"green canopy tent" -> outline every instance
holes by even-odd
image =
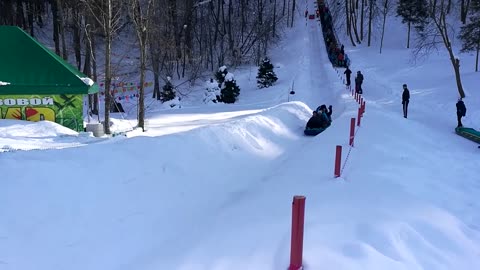
[[[98,85],[88,78],[74,67],[19,28],[14,26],[0,26],[0,118],[7,118],[32,121],[47,120],[53,121],[78,131],[83,130],[83,95],[92,94],[98,92]]]

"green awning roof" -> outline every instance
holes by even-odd
[[[19,95],[30,94],[89,94],[98,92],[98,85],[88,78],[74,67],[19,28],[14,26],[0,26],[0,95],[11,94]]]

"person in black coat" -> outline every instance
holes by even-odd
[[[355,80],[355,89],[356,93],[361,94],[363,94],[362,84],[364,79],[364,77],[360,70],[359,72],[358,70]]]
[[[317,111],[313,111],[313,115],[312,116],[307,123],[306,126],[307,129],[311,129],[324,128],[325,124],[325,120],[324,119]]]
[[[331,118],[332,112],[333,114],[332,105],[329,105],[328,110],[327,107],[325,104],[323,104],[317,108],[316,111],[318,114],[325,113],[325,114],[328,118],[329,123],[333,122],[332,121]]]
[[[345,71],[344,72],[345,76],[346,74],[346,86],[350,86],[351,82],[351,79],[350,79],[352,71],[350,70],[348,66],[347,66]]]
[[[407,84],[403,84],[403,88],[402,99],[403,110],[404,118],[407,118],[408,108],[409,100],[410,96],[409,91],[407,87]]]
[[[457,113],[457,123],[458,121],[457,127],[463,127],[463,125],[460,119],[466,115],[466,107],[462,99],[463,98],[459,98],[458,102],[456,103]]]

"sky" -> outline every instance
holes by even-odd
[[[480,185],[478,174],[480,150],[475,143],[455,134],[457,93],[453,71],[445,52],[441,51],[422,63],[412,63],[409,50],[403,48],[406,37],[387,31],[381,55],[378,46],[344,44],[354,72],[361,70],[364,75],[363,96],[367,105],[360,126],[356,127],[354,148],[348,144],[351,117],[357,118],[358,104],[343,84],[343,69],[335,69],[329,64],[318,20],[306,20],[299,13],[295,25],[269,54],[279,79],[273,87],[256,89],[256,66],[230,69],[242,91],[236,104],[205,104],[201,102],[202,86],[173,108],[150,102],[147,113],[148,127],[146,132],[131,131],[122,136],[97,138],[87,133],[78,133],[50,122],[35,123],[0,119],[0,270],[49,270],[53,269],[88,270],[166,269],[187,270],[287,269],[289,265],[293,195],[306,196],[303,266],[306,270],[322,269],[417,270],[478,269],[480,265]],[[461,53],[461,71],[466,94],[467,115],[463,120],[464,126],[480,129],[478,74],[474,72],[474,55]],[[332,125],[317,137],[305,137],[302,132],[313,110],[321,104],[333,105]],[[113,130],[126,131],[135,126],[135,110],[126,101],[127,114],[113,114]],[[401,101],[402,83],[408,84],[411,95],[408,119],[403,118]],[[335,147],[342,146],[341,177],[334,178]],[[404,31],[404,26],[392,18],[390,22]],[[313,12],[315,2],[308,0],[306,7]]]

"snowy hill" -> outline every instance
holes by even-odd
[[[290,249],[291,203],[293,195],[306,195],[304,254],[304,269],[435,269],[477,269],[480,265],[480,214],[478,172],[480,162],[478,145],[454,134],[456,120],[455,111],[456,93],[453,74],[445,56],[439,55],[420,65],[413,66],[408,61],[408,51],[385,48],[381,56],[376,48],[345,48],[352,61],[352,71],[361,70],[365,76],[364,93],[366,111],[355,137],[355,148],[348,147],[350,120],[357,115],[358,105],[343,84],[343,69],[334,70],[329,64],[318,20],[305,20],[301,15],[293,28],[270,56],[279,80],[272,88],[256,89],[255,68],[234,71],[241,90],[239,102],[234,104],[185,104],[182,108],[149,110],[149,129],[146,133],[130,132],[125,136],[108,139],[69,133],[52,123],[22,123],[0,120],[0,146],[9,151],[0,153],[2,172],[0,187],[0,270],[87,269],[171,269],[186,270],[287,269],[289,262]],[[464,68],[462,73],[467,94],[465,101],[468,109],[464,125],[480,129],[478,75]],[[320,104],[333,104],[333,125],[316,137],[303,137],[303,129],[313,110]],[[409,119],[403,118],[401,103],[402,83],[408,83],[411,93]],[[343,146],[341,178],[333,178],[335,145]],[[463,67],[473,63],[474,56],[462,55]],[[10,151],[14,149],[49,149],[38,151]],[[134,117],[122,121],[135,125]],[[313,1],[308,1],[308,8],[314,10]],[[288,96],[292,86],[296,93]]]

